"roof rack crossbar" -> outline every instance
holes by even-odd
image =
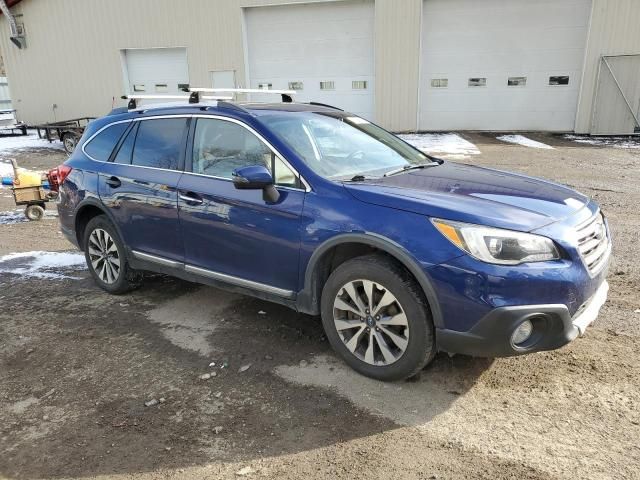
[[[176,100],[182,100],[189,99],[192,95],[174,95],[168,94],[170,95],[125,95],[120,98],[125,99],[131,99],[140,100],[153,99]],[[199,99],[212,100],[230,100],[233,98],[230,96],[211,96],[199,95]]]
[[[267,89],[235,88],[211,88],[189,87],[182,90],[189,92],[214,93],[249,93],[272,94],[282,94],[295,95],[296,91],[292,90],[272,89]]]
[[[138,108],[138,102],[141,100],[187,100],[191,104],[197,104],[204,100],[215,100],[217,101],[232,100],[233,96],[221,96],[201,95],[197,92],[194,92],[189,95],[124,95],[120,98],[124,100],[128,100],[128,110],[134,110]]]
[[[296,94],[296,91],[292,90],[272,89],[268,89],[236,88],[209,88],[191,87],[189,88],[184,88],[183,91],[188,92],[211,93],[222,93],[245,94],[249,94],[253,93],[260,94],[273,94],[280,95],[283,103],[292,103],[293,101],[292,96]]]

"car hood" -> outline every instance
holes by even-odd
[[[455,220],[523,231],[531,231],[569,216],[584,207],[589,201],[588,197],[567,187],[547,181],[513,173],[451,162],[446,162],[440,165],[376,179],[369,179],[361,183],[345,183],[345,188],[357,199],[364,202],[445,219]]]

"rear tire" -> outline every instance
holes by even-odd
[[[378,380],[391,381],[407,379],[417,374],[432,360],[436,352],[434,329],[431,315],[421,290],[412,277],[402,268],[387,257],[380,255],[368,255],[350,260],[342,264],[331,273],[322,292],[321,305],[322,322],[328,339],[333,348],[346,363],[359,373]]]
[[[85,229],[85,235],[83,245],[87,264],[90,272],[96,283],[104,290],[113,294],[121,294],[131,291],[140,285],[143,274],[130,268],[125,252],[124,245],[115,228],[105,215],[100,215],[91,219]]]
[[[35,204],[31,204],[26,207],[25,211],[25,215],[29,221],[38,221],[43,218],[45,214],[45,210],[42,206]]]

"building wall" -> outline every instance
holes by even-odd
[[[594,99],[597,81],[599,63],[602,55],[640,54],[640,0],[594,0],[592,10],[590,32],[588,37],[581,93],[577,110],[575,131],[579,133],[591,133]],[[626,111],[619,114],[626,115]]]
[[[22,13],[26,32],[27,48],[19,50],[9,43],[8,22],[1,20],[0,42],[12,88],[14,104],[23,119],[31,123],[91,115],[100,115],[110,110],[113,104],[120,104],[119,96],[125,93],[122,72],[120,50],[127,48],[144,48],[174,46],[188,46],[189,75],[192,85],[209,84],[208,71],[214,69],[236,69],[244,75],[244,69],[240,11],[235,1],[190,0],[188,8],[181,7],[173,0],[108,0],[59,0],[53,1],[25,0],[11,10],[16,14]],[[54,113],[53,103],[58,106]]]
[[[239,84],[246,85],[245,49],[242,7],[300,3],[320,0],[190,0],[187,7],[174,0],[25,0],[11,9],[25,25],[27,48],[20,51],[9,42],[8,22],[0,17],[0,47],[12,88],[13,105],[24,120],[33,123],[90,115],[102,115],[114,105],[123,105],[119,96],[125,93],[120,53],[121,49],[178,46],[187,47],[190,81],[191,85],[210,85],[210,70],[235,70]],[[376,122],[395,131],[416,130],[419,92],[421,15],[423,0],[376,0],[375,81]],[[590,132],[593,102],[599,59],[602,54],[640,53],[640,0],[594,0],[581,92],[576,118],[576,132]]]
[[[45,122],[82,116],[103,114],[116,105],[124,105],[119,97],[125,93],[120,54],[121,49],[178,46],[187,47],[190,85],[210,85],[210,70],[236,70],[236,77],[241,85],[246,85],[246,74],[242,7],[310,2],[285,0],[190,0],[187,8],[174,0],[58,0],[54,1],[24,0],[12,10],[25,25],[27,48],[19,50],[9,43],[8,23],[0,17],[0,48],[4,56],[15,105],[23,119],[31,123]],[[417,63],[419,44],[419,10],[422,0],[393,1],[379,0],[376,4],[376,29],[380,31],[375,45],[376,73],[382,80],[376,83],[376,94],[382,101],[377,108],[378,120],[387,127],[398,129],[415,129],[417,101]],[[403,18],[411,18],[411,28],[405,28]]]
[[[375,101],[377,122],[394,131],[416,130],[419,99],[420,49],[421,25],[423,0],[376,0],[375,18],[376,39],[375,46],[376,78]]]

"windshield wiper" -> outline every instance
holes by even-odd
[[[408,165],[394,169],[385,173],[382,177],[386,177],[413,170],[436,166],[440,165],[440,163],[435,161],[428,164]]]
[[[355,182],[361,182],[367,180],[376,179],[380,177],[375,177],[367,176],[362,174],[358,174],[346,181]]]

